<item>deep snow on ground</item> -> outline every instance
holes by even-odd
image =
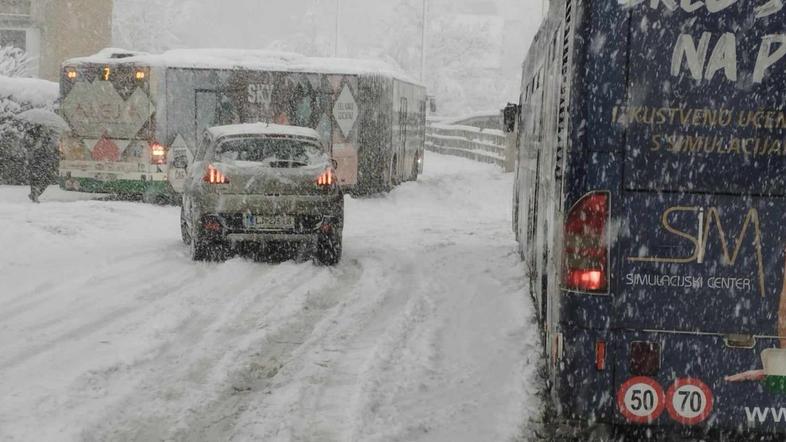
[[[293,262],[270,264],[236,258],[224,263],[193,263],[179,238],[178,209],[124,202],[88,201],[89,196],[49,189],[38,206],[26,201],[27,188],[0,186],[0,440],[88,440],[443,441],[506,441],[520,434],[522,424],[537,412],[538,336],[510,228],[511,177],[493,167],[429,153],[425,176],[377,199],[347,199],[344,260],[335,269]]]

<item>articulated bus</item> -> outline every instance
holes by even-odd
[[[342,187],[361,194],[385,190],[402,181],[415,180],[422,171],[425,136],[426,93],[424,88],[383,63],[353,60],[308,58],[295,54],[258,51],[222,50],[183,50],[154,55],[109,49],[93,56],[69,60],[64,63],[61,81],[61,112],[71,129],[61,137],[61,183],[65,189],[144,196],[146,200],[157,200],[181,193],[185,173],[204,129],[216,125],[261,122],[308,127],[317,130],[338,164],[337,174]]]
[[[547,390],[554,406],[547,427],[582,439],[615,432],[654,435],[694,434],[729,438],[786,436],[786,117],[786,9],[780,0],[645,1],[641,0],[554,0],[523,65],[513,222],[543,334],[548,371]]]

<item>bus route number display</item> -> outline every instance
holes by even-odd
[[[654,379],[647,377],[634,377],[622,384],[618,392],[617,401],[620,412],[628,422],[639,424],[647,424],[652,422],[658,418],[663,412],[665,408],[665,395],[663,389]]]

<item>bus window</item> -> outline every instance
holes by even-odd
[[[195,125],[195,139],[199,139],[200,135],[204,133],[205,129],[215,125],[218,123],[217,113],[218,107],[217,95],[216,91],[211,91],[199,90],[196,92]]]
[[[209,146],[211,142],[210,136],[206,133],[204,133],[195,158],[198,161],[204,160],[204,157]]]

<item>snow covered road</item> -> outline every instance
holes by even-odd
[[[25,189],[0,186],[0,440],[88,440],[441,441],[507,441],[520,435],[523,423],[537,411],[538,336],[509,224],[511,178],[494,167],[429,153],[425,175],[379,199],[347,199],[344,260],[335,269],[295,263],[268,264],[237,258],[225,263],[192,263],[179,238],[178,209],[122,202],[86,201],[84,196],[50,189],[39,206],[28,203]]]

